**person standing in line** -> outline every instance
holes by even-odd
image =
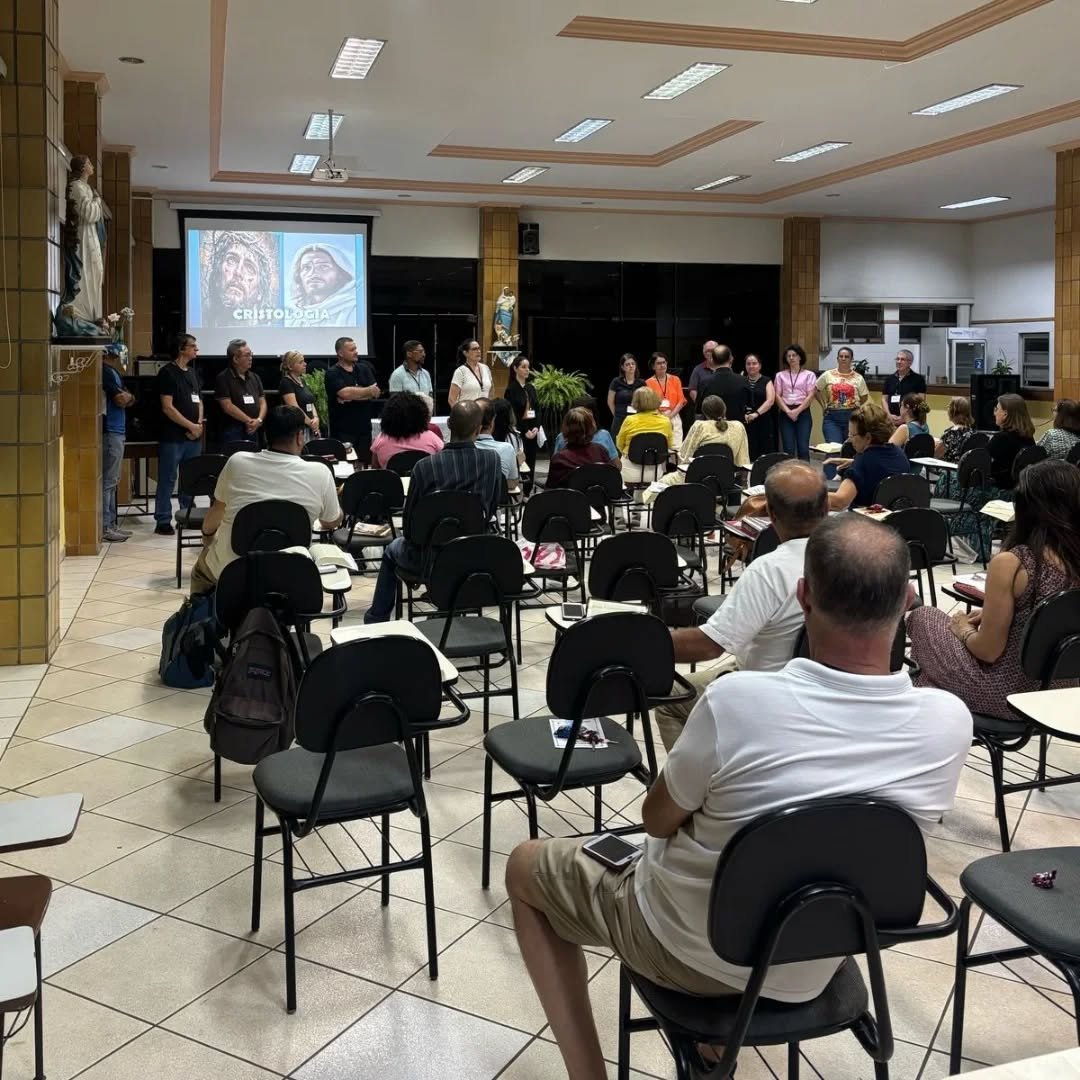
[[[355,341],[349,337],[340,337],[335,342],[336,363],[328,369],[325,380],[329,414],[330,436],[340,441],[351,443],[361,464],[369,462],[372,437],[372,420],[375,409],[374,403],[381,393],[374,370],[366,360],[359,359]]]
[[[513,409],[528,472],[522,479],[522,488],[526,497],[531,493],[538,449],[538,440],[540,431],[539,402],[535,388],[530,381],[530,362],[525,354],[520,354],[511,364],[510,379],[503,395]]]
[[[651,359],[653,374],[644,384],[656,392],[660,400],[660,413],[668,418],[671,422],[673,434],[673,449],[679,450],[683,440],[683,428],[681,414],[686,404],[681,381],[677,375],[669,374],[669,363],[666,354],[659,352],[654,352]]]
[[[315,395],[303,380],[307,368],[305,355],[294,349],[283,354],[281,366],[282,377],[278,388],[280,404],[301,409],[305,418],[304,444],[320,436],[320,420],[317,408]]]
[[[837,366],[822,373],[816,383],[817,396],[823,410],[823,441],[841,444],[847,439],[849,422],[853,411],[869,401],[869,392],[863,377],[853,369],[854,357],[850,346],[841,346],[837,352]],[[824,472],[828,480],[835,478],[835,467],[827,465]]]
[[[713,355],[715,349],[719,347],[719,343],[711,339],[702,346],[702,360],[694,367],[688,380],[687,393],[688,398],[695,406],[699,406],[700,392],[701,383],[709,378],[715,369]]]
[[[774,380],[777,404],[780,413],[779,424],[782,447],[785,452],[802,460],[809,460],[809,444],[812,426],[811,406],[816,392],[817,378],[814,372],[806,369],[806,353],[800,344],[791,344],[784,352],[785,368],[777,374]]]
[[[117,500],[117,489],[123,460],[126,431],[126,411],[135,401],[134,395],[124,388],[121,377],[121,362],[119,357],[106,351],[103,356],[102,383],[106,401],[106,411],[103,420],[103,465],[102,474],[103,496],[103,540],[110,542],[122,542],[131,536],[130,532],[119,527]]]
[[[899,425],[901,407],[904,397],[914,394],[927,395],[927,385],[924,376],[912,370],[914,355],[909,349],[899,349],[895,357],[896,372],[888,376],[885,381],[881,398],[882,407],[895,425]]]
[[[252,371],[253,355],[251,347],[242,339],[234,339],[226,346],[227,367],[217,378],[215,384],[215,397],[224,417],[222,443],[226,448],[235,443],[248,443],[252,449],[258,444],[258,438],[266,416],[267,404],[261,379]]]
[[[639,375],[636,357],[631,353],[624,353],[620,359],[620,373],[609,384],[607,399],[607,406],[613,417],[610,432],[613,439],[617,440],[620,429],[629,411],[633,407],[632,400],[636,391],[646,385]]]
[[[434,396],[431,374],[425,369],[426,351],[421,342],[410,339],[402,345],[403,363],[394,369],[389,378],[388,387],[390,393],[415,393],[427,399],[429,412],[434,413]]]
[[[200,394],[201,384],[193,365],[198,353],[196,338],[189,334],[180,334],[177,340],[172,361],[162,367],[157,376],[157,390],[163,415],[160,428],[158,472],[154,514],[156,534],[172,536],[175,532],[172,522],[172,496],[181,462],[200,455],[204,426],[204,412]],[[185,508],[191,504],[191,497],[181,495],[180,507]]]
[[[733,370],[733,354],[727,346],[721,345],[714,352],[715,369],[710,377],[702,382],[699,388],[699,399],[702,403],[708,396],[718,396],[724,400],[726,408],[726,416],[732,420],[739,421],[745,418],[749,396],[749,388],[745,379]]]
[[[448,394],[448,401],[450,408],[459,402],[468,402],[491,397],[492,387],[492,374],[488,366],[483,363],[481,345],[476,339],[465,339],[458,348],[457,355],[458,365],[453,374]]]
[[[748,385],[748,397],[745,418],[750,447],[750,456],[752,461],[766,454],[775,452],[777,442],[773,408],[776,400],[773,382],[762,374],[760,357],[749,353],[744,360],[744,377]]]

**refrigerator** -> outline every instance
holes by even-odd
[[[923,328],[920,335],[920,370],[931,386],[944,375],[948,384],[967,387],[970,383],[970,375],[985,372],[988,344],[986,327],[961,327],[957,328]]]

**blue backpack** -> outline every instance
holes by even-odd
[[[165,622],[162,633],[162,648],[159,664],[159,676],[164,684],[179,689],[191,689],[212,686],[215,678],[215,659],[222,654],[219,625],[216,618],[213,592],[186,599],[180,609]]]

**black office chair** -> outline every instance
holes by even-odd
[[[875,491],[873,502],[889,510],[896,510],[912,507],[930,508],[931,487],[925,478],[914,474],[899,473],[887,477],[880,481]]]
[[[622,533],[606,538],[598,544],[589,565],[588,578],[589,595],[598,599],[612,601],[644,601],[659,615],[664,597],[680,587],[677,549],[671,539],[657,532],[638,531]]]
[[[426,451],[414,449],[400,451],[392,456],[387,462],[386,468],[400,476],[410,476],[416,463],[431,455]]]
[[[231,545],[235,554],[240,556],[257,551],[268,552],[294,546],[309,548],[311,541],[311,521],[305,507],[285,500],[268,499],[263,501],[248,504],[239,510],[233,522],[231,537]]]
[[[1024,447],[1015,457],[1012,468],[1012,481],[1014,488],[1018,481],[1020,474],[1026,467],[1046,459],[1049,455],[1046,449],[1038,445]]]
[[[694,459],[702,457],[716,457],[725,458],[731,462],[734,468],[734,458],[732,448],[725,443],[713,442],[708,442],[697,447],[694,453]]]
[[[1050,734],[1044,729],[1027,719],[1006,719],[973,712],[973,743],[984,748],[988,754],[995,797],[995,815],[998,822],[1002,851],[1010,851],[1010,841],[1004,796],[1011,793],[1080,782],[1080,773],[1047,777],[1046,755]],[[1020,661],[1026,677],[1039,682],[1041,690],[1049,689],[1057,681],[1080,678],[1080,587],[1060,592],[1039,602],[1030,615],[1021,642]],[[1039,753],[1033,780],[1005,783],[1005,753],[1019,753],[1035,735],[1039,737]]]
[[[617,507],[625,508],[631,504],[631,498],[623,486],[619,469],[609,463],[595,462],[579,466],[569,476],[566,486],[571,489],[584,492],[592,508],[602,515],[607,531],[615,533],[615,511]]]
[[[429,820],[414,742],[421,724],[438,722],[443,692],[437,656],[426,643],[403,637],[390,636],[352,642],[332,648],[315,659],[300,683],[295,712],[296,748],[274,754],[260,762],[253,775],[256,798],[252,931],[260,929],[263,836],[280,833],[282,839],[286,970],[286,1008],[291,1014],[296,1008],[294,894],[304,889],[380,876],[382,906],[390,903],[389,874],[415,868],[423,870],[429,977],[438,976],[434,895]],[[382,862],[357,869],[294,879],[292,844],[322,826],[378,817],[382,841]],[[407,809],[419,819],[421,851],[418,856],[390,861],[390,815]],[[277,817],[277,826],[264,825],[265,807]]]
[[[989,447],[991,435],[986,432],[980,431],[972,431],[963,444],[964,450],[979,449],[985,449]]]
[[[924,600],[923,573],[927,576],[931,606],[937,606],[937,600],[934,567],[955,563],[955,557],[948,553],[949,533],[944,517],[933,509],[922,507],[908,507],[893,512],[884,520],[885,524],[897,530],[906,542],[910,557],[912,573],[916,575],[917,587],[920,600]]]
[[[179,507],[175,515],[176,529],[176,581],[178,590],[182,584],[182,549],[187,548],[202,547],[202,527],[209,508],[197,506],[195,500],[201,496],[209,498],[212,505],[217,480],[228,458],[220,454],[204,454],[180,462],[178,482],[178,495],[191,497],[192,501],[188,508]],[[185,529],[191,534],[185,540]]]
[[[952,554],[952,525],[963,513],[976,514],[971,504],[973,493],[991,485],[991,459],[987,447],[970,447],[970,438],[959,461],[957,471],[958,499],[931,496],[930,508],[942,514],[949,531],[949,549]],[[979,544],[979,553],[984,569],[986,565],[986,547],[983,529],[980,522],[977,532]]]
[[[630,462],[641,467],[641,481],[627,483],[628,488],[644,488],[651,482],[656,482],[663,473],[669,454],[668,438],[659,432],[645,432],[633,436],[630,440],[626,456]],[[652,469],[652,481],[646,479],[647,469]]]
[[[602,786],[633,776],[647,788],[658,776],[649,711],[652,704],[690,700],[695,690],[675,669],[671,634],[661,621],[650,615],[618,612],[594,616],[572,625],[554,644],[546,679],[547,705],[552,715],[571,727],[563,749],[555,748],[549,717],[528,717],[494,727],[484,738],[485,764],[482,842],[482,887],[488,888],[490,875],[491,815],[494,803],[525,798],[530,837],[538,838],[537,801],[549,802],[561,793],[584,789],[593,789],[593,831],[602,830]],[[608,744],[602,751],[578,743],[582,721],[597,718]],[[493,766],[497,764],[516,783],[514,788],[502,791],[493,790]],[[641,717],[647,765],[632,732],[633,718]],[[640,831],[640,824],[632,823],[610,830],[617,832]],[[610,718],[613,714],[626,714],[625,724]]]
[[[706,931],[712,948],[723,961],[751,969],[744,992],[720,997],[694,997],[665,989],[622,966],[620,982],[618,1078],[629,1080],[631,1033],[660,1029],[672,1053],[680,1080],[689,1080],[692,1069],[707,1069],[696,1046],[716,1045],[721,1060],[709,1076],[730,1077],[743,1046],[787,1045],[788,1080],[798,1080],[801,1042],[850,1030],[873,1061],[876,1080],[887,1080],[894,1042],[880,950],[894,945],[949,936],[957,926],[957,905],[928,874],[924,840],[918,824],[900,807],[870,798],[851,796],[810,801],[760,816],[741,829],[723,848],[713,880]],[[784,1003],[760,997],[770,965],[829,958],[837,960],[837,971],[819,996],[805,1003]],[[945,915],[938,923],[920,924],[927,892]],[[631,1018],[631,989],[636,990],[650,1016]],[[869,992],[853,956],[863,955],[871,983]]]
[[[394,517],[404,508],[405,496],[400,476],[387,470],[376,469],[355,472],[344,482],[339,499],[344,518],[343,525],[332,534],[333,542],[353,555],[362,570],[381,559],[381,551],[378,559],[365,556],[363,552],[366,547],[383,548],[398,536]],[[389,535],[375,536],[365,534],[364,525],[385,526],[389,528]]]
[[[347,458],[347,451],[343,441],[333,438],[311,439],[303,448],[303,454],[308,457],[323,458],[331,458],[336,462],[345,462]]]
[[[565,566],[560,569],[536,569],[535,578],[561,583],[560,589],[564,602],[568,597],[570,578],[577,578],[581,602],[585,601],[583,574],[584,544],[587,539],[601,536],[602,529],[593,526],[589,499],[583,492],[568,488],[544,490],[533,495],[525,504],[521,524],[521,537],[533,546],[531,561],[535,567],[541,544],[559,544],[565,551]]]
[[[718,444],[707,444],[717,446],[729,452],[725,455],[715,453],[695,456],[691,461],[685,475],[685,483],[704,484],[713,492],[716,500],[721,506],[722,516],[726,518],[732,505],[738,505],[740,494],[736,481],[735,468],[729,447]]]
[[[759,457],[752,465],[748,486],[753,487],[763,484],[767,473],[776,465],[791,458],[791,455],[784,452],[774,452]]]
[[[1066,456],[1066,461],[1071,464],[1080,465],[1080,442],[1077,442],[1070,450]]]
[[[708,593],[706,546],[706,534],[717,528],[716,502],[711,490],[703,484],[685,483],[669,487],[658,494],[653,504],[652,531],[671,538],[676,543],[678,555],[682,557],[688,570],[700,575],[703,593]]]
[[[904,446],[905,453],[909,460],[920,457],[935,457],[936,443],[934,436],[928,433],[921,433],[909,437]]]

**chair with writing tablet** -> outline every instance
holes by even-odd
[[[759,457],[752,465],[748,486],[753,487],[763,484],[768,473],[774,466],[784,461],[791,459],[791,455],[784,452],[774,452]]]
[[[331,458],[336,462],[345,462],[347,458],[347,451],[344,443],[340,440],[332,438],[320,438],[310,440],[303,448],[304,457]]]
[[[346,479],[339,497],[344,520],[332,537],[334,543],[354,556],[361,571],[373,565],[377,569],[382,557],[382,549],[398,535],[395,518],[403,509],[405,500],[404,488],[400,476],[388,470],[373,469],[355,472]],[[365,535],[364,526],[387,526],[389,531],[383,536]],[[378,554],[370,556],[364,554],[366,548],[375,548]]]
[[[943,516],[949,531],[949,549],[952,554],[952,538],[953,524],[965,513],[974,516],[976,512],[972,506],[972,499],[977,491],[990,486],[992,477],[990,451],[985,447],[971,447],[969,439],[959,461],[957,471],[958,499],[931,497],[930,508]],[[985,570],[986,564],[986,545],[984,527],[976,518],[980,557]],[[954,561],[953,565],[954,573],[956,565]]]
[[[428,451],[415,449],[398,451],[387,460],[386,468],[402,477],[411,475],[413,469],[417,463],[430,455]]]
[[[219,454],[203,454],[180,462],[178,481],[178,492],[181,497],[191,497],[191,503],[187,508],[179,507],[176,513],[176,575],[177,589],[182,587],[182,552],[184,548],[202,548],[202,529],[209,507],[198,506],[196,500],[200,497],[208,498],[212,502],[217,480],[227,461],[227,456]]]

